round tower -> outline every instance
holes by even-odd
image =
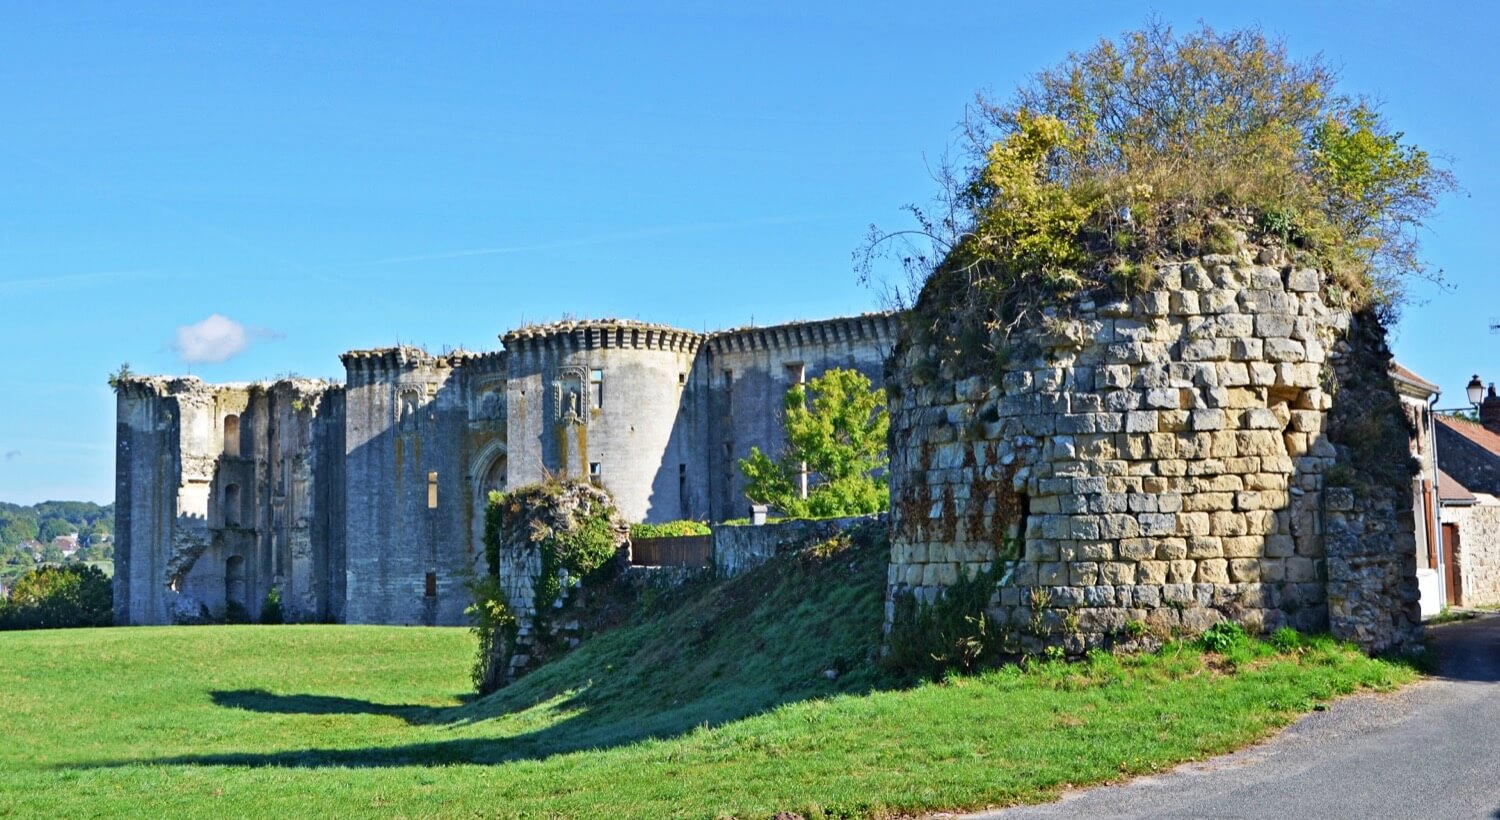
[[[693,453],[702,451],[701,430],[692,370],[703,338],[699,334],[660,325],[614,320],[598,320],[523,327],[503,335],[508,360],[509,462],[511,487],[552,476],[588,480],[612,492],[620,512],[631,521],[662,521],[706,516],[706,477]]]

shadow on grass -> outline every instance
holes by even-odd
[[[260,689],[219,690],[209,693],[219,707],[266,714],[377,716],[405,721],[420,742],[356,748],[312,748],[284,751],[229,751],[83,764],[85,768],[142,765],[285,767],[372,767],[492,764],[541,759],[577,751],[608,749],[681,736],[701,727],[719,727],[792,703],[844,694],[862,694],[892,684],[872,665],[883,616],[884,577],[889,548],[882,538],[863,541],[848,551],[778,561],[731,580],[688,593],[680,603],[632,624],[601,633],[574,650],[490,696],[454,706],[379,703],[346,696],[314,694],[278,694]],[[307,725],[312,744],[326,719]]]
[[[572,752],[629,746],[646,740],[675,738],[702,727],[716,728],[795,702],[840,694],[865,694],[877,688],[872,684],[839,686],[825,679],[820,684],[811,679],[779,691],[731,683],[700,698],[648,708],[645,704],[619,701],[617,692],[568,689],[561,675],[550,685],[510,693],[504,690],[492,699],[454,707],[382,704],[353,698],[318,695],[280,695],[257,689],[212,692],[214,703],[224,707],[271,714],[340,715],[372,715],[398,718],[410,725],[457,726],[515,714],[516,701],[530,701],[564,717],[551,725],[522,734],[449,739],[381,747],[343,748],[311,748],[268,753],[228,752],[85,764],[82,768],[109,768],[136,765],[163,765],[322,768],[334,767],[367,768],[465,764],[490,765],[541,759]]]
[[[373,715],[397,717],[412,725],[428,724],[440,721],[442,715],[451,709],[416,705],[391,705],[345,697],[307,694],[283,695],[272,693],[262,689],[214,691],[209,694],[217,706],[261,713],[319,715],[337,714],[354,715]]]

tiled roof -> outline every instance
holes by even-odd
[[[1390,367],[1391,374],[1397,379],[1429,393],[1441,392],[1439,386],[1426,380],[1407,368],[1392,360]]]
[[[1440,502],[1455,504],[1472,504],[1477,502],[1477,497],[1460,483],[1439,468],[1438,472],[1439,480],[1438,493]]]
[[[1433,417],[1439,424],[1460,435],[1494,455],[1500,458],[1500,436],[1488,430],[1478,423],[1442,414],[1434,413]]]

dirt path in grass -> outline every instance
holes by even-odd
[[[1068,792],[1058,802],[968,815],[973,819],[1020,820],[1027,818],[1355,818],[1500,818],[1500,616],[1490,615],[1431,629],[1440,662],[1440,675],[1394,694],[1350,696],[1306,717],[1267,742],[1227,755],[1119,785]]]

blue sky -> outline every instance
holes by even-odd
[[[632,317],[699,329],[846,314],[879,308],[878,295],[857,285],[850,258],[871,223],[902,226],[901,205],[928,201],[936,189],[927,170],[955,140],[955,125],[976,90],[1004,92],[1073,51],[1142,24],[1152,12],[1181,27],[1262,25],[1304,56],[1320,52],[1341,70],[1344,89],[1372,94],[1408,139],[1447,156],[1465,191],[1446,201],[1425,238],[1427,258],[1446,271],[1452,290],[1419,286],[1393,341],[1399,359],[1444,387],[1444,406],[1458,405],[1471,372],[1500,381],[1500,340],[1487,326],[1500,318],[1500,287],[1493,273],[1500,93],[1490,56],[1498,15],[1482,3],[1029,4],[977,3],[384,3],[10,2],[0,14],[0,342],[8,354],[0,376],[0,500],[112,499],[114,403],[104,377],[124,360],[137,372],[194,373],[208,380],[340,375],[339,352],[398,342],[489,350],[506,327],[567,316]]]

